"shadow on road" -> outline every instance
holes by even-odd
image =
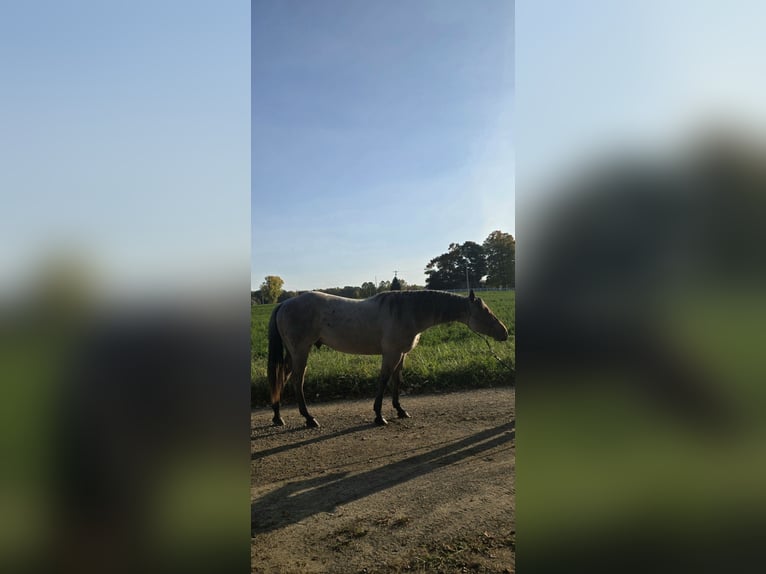
[[[280,446],[265,450],[258,451],[251,453],[251,460],[259,459],[268,456],[284,452],[311,444],[325,441],[364,430],[368,430],[374,427],[372,423],[367,423],[345,429],[328,434],[324,434],[299,442]],[[298,432],[305,431],[306,427],[294,427],[284,432]]]
[[[436,468],[454,463],[515,440],[515,420],[453,442],[442,447],[358,474],[339,472],[290,483],[251,502],[251,536],[293,524],[319,513],[334,511],[337,506],[354,501],[429,473]],[[308,442],[316,442],[356,430],[349,429],[332,435],[312,439],[289,447],[300,446]]]

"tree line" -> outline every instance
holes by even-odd
[[[369,297],[381,292],[390,290],[451,289],[466,288],[466,280],[470,287],[515,288],[515,239],[511,234],[496,230],[489,234],[481,245],[472,241],[450,244],[448,251],[430,260],[425,268],[426,286],[409,284],[401,278],[395,277],[390,281],[380,281],[378,285],[367,281],[360,286],[349,286],[318,289],[323,292],[344,297],[359,299]],[[280,276],[266,276],[258,291],[251,291],[251,300],[253,304],[281,302],[302,293],[298,291],[286,291],[282,289],[284,282]]]
[[[348,298],[363,299],[385,291],[396,290],[421,290],[426,287],[407,283],[402,278],[394,277],[392,281],[385,280],[381,281],[376,285],[372,282],[365,282],[360,286],[348,286],[317,289],[319,291]],[[282,290],[283,280],[277,276],[267,276],[258,291],[251,291],[251,301],[256,304],[280,302],[298,295],[304,291]]]

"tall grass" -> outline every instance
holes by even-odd
[[[509,340],[501,343],[490,340],[491,349],[504,363],[498,361],[482,338],[469,330],[464,324],[456,323],[438,326],[424,332],[417,347],[408,356],[404,371],[403,393],[415,393],[512,385],[515,379],[515,291],[485,292],[480,294],[487,304],[509,329]],[[309,357],[304,387],[306,398],[313,401],[353,397],[370,397],[375,395],[378,386],[377,379],[381,364],[381,357],[343,354],[324,346],[319,349],[313,348]],[[258,305],[251,308],[251,401],[253,405],[269,404],[269,389],[266,372],[268,342],[267,337],[268,322],[275,305]],[[286,388],[283,395],[286,402],[294,400],[293,388]]]

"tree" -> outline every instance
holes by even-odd
[[[453,289],[465,287],[467,273],[470,286],[478,286],[487,272],[487,264],[483,246],[469,240],[463,244],[451,243],[447,252],[431,260],[426,267],[426,286],[431,289]]]
[[[352,286],[344,286],[340,292],[339,295],[343,297],[356,299],[360,299],[361,292],[360,287]]]
[[[393,291],[400,291],[402,288],[401,284],[398,278],[398,277],[395,276],[391,282],[390,286],[390,290]]]
[[[460,260],[458,250],[458,244],[452,243],[449,248],[449,251],[433,259],[427,264],[425,272],[427,276],[426,283],[427,288],[434,289],[447,289],[457,287],[460,281]]]
[[[364,282],[361,286],[361,290],[362,296],[366,297],[370,297],[376,293],[376,285],[372,282]]]
[[[487,261],[483,246],[471,241],[467,241],[460,246],[460,250],[464,277],[467,269],[469,282],[471,287],[477,287],[481,285],[483,279],[487,273]]]
[[[488,276],[486,282],[488,286],[497,287],[515,287],[515,239],[511,234],[496,230],[489,234],[483,244],[484,251],[486,255]]]
[[[278,276],[266,276],[265,281],[261,284],[260,289],[264,302],[271,303],[276,303],[278,300],[281,293],[284,282],[282,278]]]
[[[384,280],[382,280],[379,284],[378,289],[378,293],[385,291],[389,291],[391,286],[391,282]]]

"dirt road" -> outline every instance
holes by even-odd
[[[384,427],[373,426],[372,399],[309,405],[322,428],[308,430],[294,405],[282,409],[287,427],[271,428],[271,409],[253,409],[251,418],[251,571],[299,573],[311,572],[343,573],[354,572],[514,572],[515,540],[515,393],[512,387],[446,394],[403,397],[401,402],[413,418],[397,419],[387,397],[383,412],[390,422]]]

